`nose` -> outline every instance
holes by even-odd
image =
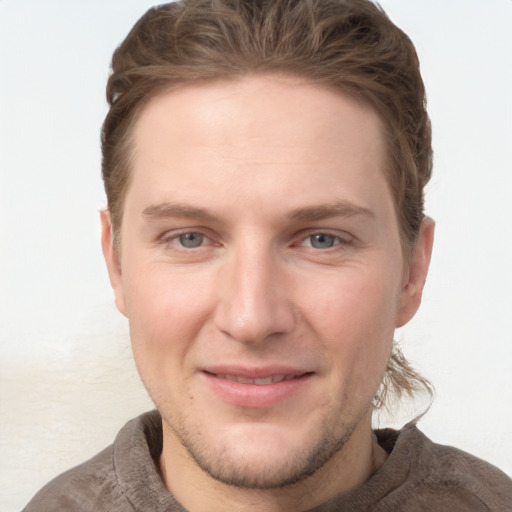
[[[252,345],[259,345],[272,338],[292,332],[296,322],[296,314],[291,295],[290,283],[282,263],[267,249],[246,246],[235,251],[224,263],[218,277],[219,281],[217,289],[219,294],[215,315],[216,327],[225,334],[242,343]]]

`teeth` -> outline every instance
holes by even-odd
[[[274,382],[279,382],[273,380],[273,377],[268,377],[266,378],[262,378],[256,379],[255,378],[254,383],[258,385],[263,385],[270,384]]]
[[[251,379],[242,377],[234,377],[235,380],[240,383],[247,384],[252,384],[255,382]]]
[[[276,375],[263,378],[250,379],[245,377],[228,375],[224,374],[216,374],[217,378],[224,379],[240,383],[245,384],[266,385],[294,379],[296,377],[293,375]]]

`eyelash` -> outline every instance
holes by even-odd
[[[159,243],[167,247],[174,243],[179,243],[180,238],[189,235],[195,235],[201,237],[210,241],[210,237],[204,233],[200,231],[188,230],[190,231],[184,231],[177,233],[166,233],[158,239]],[[199,246],[187,248],[181,244],[179,245],[180,249],[185,250],[185,251],[199,248],[205,246],[202,242]]]
[[[291,245],[297,247],[307,247],[313,250],[321,252],[326,252],[330,250],[336,250],[336,248],[345,248],[353,245],[354,240],[350,235],[342,236],[338,234],[334,234],[328,231],[312,231],[301,234],[299,240]],[[169,248],[171,244],[176,243],[179,245],[179,250],[187,251],[191,251],[195,249],[199,249],[205,246],[204,240],[212,242],[211,237],[199,230],[189,230],[176,233],[168,233],[159,238],[159,243]],[[192,247],[187,247],[180,243],[180,238],[188,235],[194,235],[204,238],[199,245]],[[323,248],[314,247],[312,240],[314,236],[319,237],[333,238],[333,245]],[[309,239],[310,243],[307,243]],[[218,245],[214,243],[212,245]]]
[[[353,239],[347,235],[343,237],[338,234],[334,234],[327,231],[315,231],[309,233],[304,237],[303,237],[298,245],[300,246],[304,246],[321,251],[327,251],[330,249],[336,250],[337,247],[348,247],[353,243]],[[329,238],[333,240],[333,245],[324,248],[314,247],[313,238],[315,237],[322,237]],[[311,244],[305,245],[305,244],[309,240]]]

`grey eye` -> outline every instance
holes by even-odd
[[[200,233],[190,232],[192,233],[186,233],[179,236],[178,238],[181,245],[186,248],[196,248],[201,246],[204,242],[205,236]]]
[[[334,246],[336,242],[336,237],[328,234],[319,233],[310,236],[309,239],[312,247],[318,249],[326,249],[330,248]]]

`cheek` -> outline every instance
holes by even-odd
[[[193,373],[187,361],[199,332],[204,326],[206,307],[197,290],[187,279],[179,278],[170,279],[168,273],[147,268],[132,275],[131,279],[125,279],[125,290],[132,348],[134,359],[139,375],[154,403],[160,408],[169,403],[176,403],[185,398],[186,394],[179,383],[190,377]]]
[[[192,341],[203,327],[207,316],[207,298],[195,279],[193,283],[184,276],[171,275],[157,267],[139,268],[137,273],[130,273],[130,278],[125,280],[125,294],[133,348],[136,358],[153,359],[157,365],[169,365],[170,355],[174,358],[183,357]]]
[[[335,337],[350,338],[357,336],[365,337],[369,341],[383,335],[393,333],[399,295],[398,279],[389,279],[385,275],[377,272],[371,273],[354,270],[326,279],[324,283],[318,282],[307,291],[303,290],[300,294],[304,302],[302,309],[308,311],[309,315],[315,318],[315,323],[319,326],[323,324]]]
[[[334,286],[331,282],[328,293],[316,297],[314,309],[310,310],[311,323],[315,325],[316,331],[320,333],[327,350],[332,356],[332,362],[335,378],[345,382],[346,392],[350,394],[357,390],[366,395],[375,393],[385,371],[392,347],[397,303],[397,287],[394,282],[384,279],[379,275],[367,276],[340,280]]]

